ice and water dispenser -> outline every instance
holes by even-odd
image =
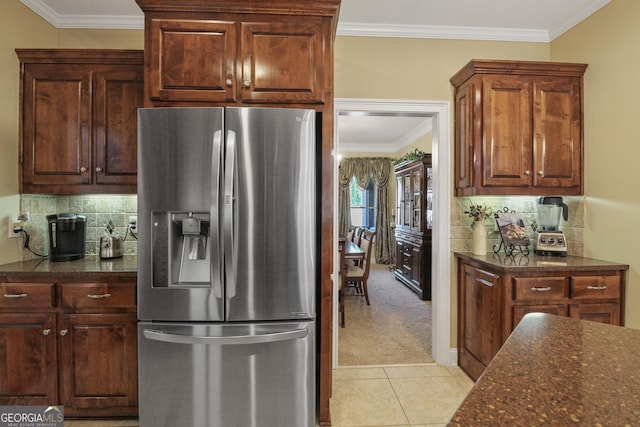
[[[210,219],[209,213],[195,212],[153,212],[153,287],[208,286],[211,280],[210,245],[209,239]]]

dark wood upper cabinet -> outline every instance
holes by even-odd
[[[224,15],[231,20],[213,19],[176,19],[154,18],[149,19],[150,67],[149,74],[150,96],[151,100],[168,101],[246,103],[314,103],[323,101],[323,61],[325,37],[322,30],[322,17],[308,17],[303,24],[296,18],[283,16],[254,21],[254,17]]]
[[[327,96],[327,78],[333,79],[332,50],[339,0],[294,2],[289,0],[273,1],[262,0],[242,3],[226,0],[209,1],[191,0],[172,2],[165,0],[136,0],[145,14],[145,40],[147,84],[147,101],[155,106],[199,103],[231,105],[256,104],[321,104],[331,101]]]
[[[69,194],[100,193],[135,193],[137,161],[137,109],[143,105],[143,51],[62,49],[16,49],[21,65],[21,100],[20,193]]]
[[[577,64],[519,61],[502,61],[472,60],[450,79],[455,91],[454,130],[455,161],[454,166],[456,196],[479,195],[583,195],[583,77],[587,64]]]

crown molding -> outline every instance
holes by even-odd
[[[62,15],[57,13],[41,1],[37,0],[19,0],[26,6],[44,19],[56,28],[99,29],[144,29],[144,15],[140,13],[140,16],[124,15]]]
[[[428,26],[393,24],[342,23],[338,21],[337,36],[378,37],[446,39],[471,40],[500,41],[532,42],[549,43],[610,2],[612,0],[594,0],[585,7],[550,30],[503,28],[473,27],[445,26]],[[57,13],[40,0],[19,0],[25,5],[52,25],[57,28],[110,29],[144,29],[144,15],[62,15]]]
[[[427,26],[380,24],[346,23],[339,23],[337,29],[337,36],[384,37],[413,38],[446,39],[501,41],[539,42],[547,44],[550,40],[548,31],[531,29],[508,29],[477,27],[437,26]]]

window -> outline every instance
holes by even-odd
[[[373,178],[369,180],[369,186],[365,189],[361,189],[357,184],[355,177],[350,181],[350,204],[351,224],[354,226],[358,226],[371,229],[375,228],[375,222],[377,207],[377,193],[375,190],[375,184]]]

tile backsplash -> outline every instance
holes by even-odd
[[[470,197],[457,197],[452,199],[451,214],[451,246],[453,251],[472,251],[472,219],[465,213],[470,203],[478,204],[490,207],[494,212],[506,208],[510,211],[514,211],[521,214],[532,243],[529,248],[533,250],[533,240],[535,240],[535,234],[531,226],[534,221],[538,222],[538,215],[537,211],[538,197],[530,196],[474,196]],[[562,220],[560,226],[566,237],[568,255],[583,256],[584,228],[584,198],[580,196],[563,197],[563,202],[568,205],[569,216],[567,221]],[[501,240],[499,232],[496,226],[495,220],[486,220],[488,235],[488,244],[487,249],[489,253],[494,249],[500,247]]]
[[[30,218],[24,228],[30,236],[30,248],[36,253],[45,255],[49,254],[48,228],[47,215],[70,212],[85,215],[87,223],[86,238],[86,255],[97,255],[99,251],[99,244],[100,238],[107,233],[105,227],[110,220],[115,224],[115,233],[124,238],[124,255],[137,255],[137,241],[131,233],[127,232],[129,216],[137,216],[137,195],[94,195],[60,196],[23,194],[21,198],[21,212],[29,212]],[[38,257],[25,249],[23,253],[23,259],[30,259]]]

